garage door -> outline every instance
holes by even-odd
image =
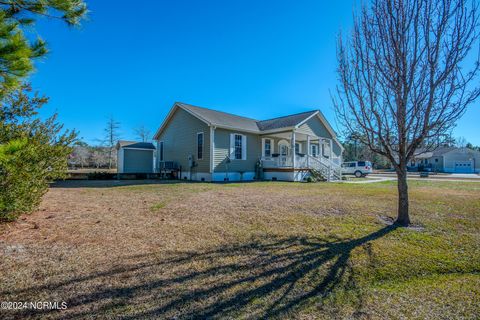
[[[473,161],[459,161],[455,162],[455,172],[460,173],[473,173]]]

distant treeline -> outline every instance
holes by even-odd
[[[116,168],[117,162],[117,155],[116,151],[114,147],[98,146],[91,146],[83,142],[79,142],[73,147],[73,151],[68,160],[68,164],[69,168]]]

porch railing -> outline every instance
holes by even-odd
[[[334,180],[340,180],[342,175],[342,169],[338,161],[332,160],[321,156],[315,157],[306,154],[304,155],[295,155],[295,168],[302,168],[313,169],[321,173],[323,177],[329,181]],[[264,168],[293,168],[293,161],[292,156],[279,156],[277,157],[262,157],[262,163]]]

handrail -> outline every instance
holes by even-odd
[[[342,167],[331,160],[323,157],[314,157],[310,155],[306,154],[302,157],[296,155],[295,163],[295,167],[303,168],[307,168],[318,171],[327,181],[336,180],[341,180],[342,176]],[[273,157],[269,158],[263,157],[261,159],[265,168],[272,168],[293,167],[293,160],[291,156],[284,156],[282,157]]]
[[[325,176],[326,176],[328,181],[332,181],[332,178],[341,179],[342,172],[342,168],[338,165],[333,162],[333,161],[322,158],[318,158],[307,155],[309,157],[309,161],[311,168],[319,171]]]

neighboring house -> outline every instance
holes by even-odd
[[[154,137],[157,142],[157,171],[174,162],[176,167],[180,168],[180,179],[208,181],[224,181],[261,179],[295,181],[300,181],[311,175],[322,175],[326,180],[341,179],[341,159],[343,148],[337,139],[335,133],[321,112],[317,110],[261,121],[183,103],[175,103]]]
[[[154,171],[155,146],[151,143],[119,140],[116,146],[117,152],[117,173],[153,173]]]
[[[466,148],[446,147],[441,147],[431,151],[427,151],[420,149],[415,152],[414,158],[410,162],[408,167],[419,170],[429,170],[437,172],[456,173],[480,173],[480,152]]]

